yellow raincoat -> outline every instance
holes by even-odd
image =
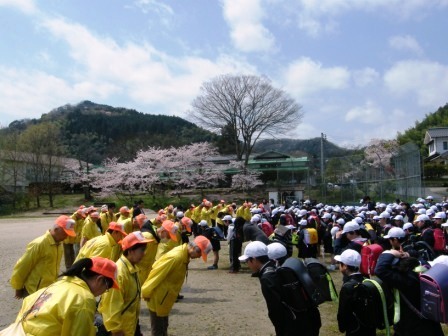
[[[97,225],[89,215],[85,220],[81,235],[83,239],[84,238],[91,239],[95,237],[99,236],[102,234],[100,230]]]
[[[93,336],[97,333],[94,324],[94,314],[96,310],[96,302],[94,296],[85,282],[79,278],[66,276],[52,285],[46,290],[42,289],[24,299],[22,306],[16,320],[20,320],[33,304],[35,308],[27,316],[23,324],[24,330],[27,335],[41,336],[54,335]],[[41,294],[38,304],[34,304]]]
[[[123,224],[124,228],[124,231],[128,234],[129,234],[134,231],[133,230],[132,217],[129,216],[125,217],[121,215],[118,219],[116,223]]]
[[[155,259],[156,260],[160,259],[161,257],[162,256],[174,248],[178,246],[179,246],[179,242],[177,242],[171,239],[161,239],[160,243],[158,244]]]
[[[188,244],[183,244],[171,250],[154,263],[151,272],[142,287],[142,297],[149,300],[147,304],[149,310],[156,313],[160,317],[168,316],[173,306],[182,287],[185,277],[190,259],[188,252]]]
[[[56,281],[60,271],[60,265],[63,253],[63,247],[62,243],[56,243],[49,230],[45,234],[35,239],[27,245],[25,253],[17,262],[14,268],[10,281],[13,288],[17,290],[25,288],[28,293],[31,294],[42,288],[46,287]]]
[[[115,262],[118,260],[122,252],[121,245],[116,242],[108,231],[106,234],[101,236],[96,237],[87,241],[80,251],[75,261],[77,261],[83,258],[101,257],[109,259]]]
[[[213,226],[212,225],[211,218],[212,212],[213,214],[213,209],[211,208],[207,209],[206,207],[203,207],[201,213],[201,220],[206,220],[207,222],[209,227]]]
[[[143,258],[137,265],[139,269],[139,277],[140,283],[144,283],[146,279],[152,268],[153,262],[154,264],[158,246],[158,242],[151,233],[147,232],[142,232],[142,235],[146,238],[152,240],[152,242],[148,243],[146,247],[145,254]]]
[[[140,283],[138,277],[139,268],[131,264],[125,256],[121,256],[117,263],[117,279],[120,289],[118,290],[110,290],[102,295],[98,310],[102,315],[104,321],[104,325],[108,331],[114,332],[123,331],[125,336],[134,336],[140,310]]]
[[[100,218],[102,230],[102,233],[105,234],[108,229],[110,221],[111,222],[116,222],[117,220],[117,218],[115,214],[112,214],[108,212],[106,212],[100,214]]]

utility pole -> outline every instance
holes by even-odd
[[[321,156],[320,160],[321,164],[320,166],[321,172],[322,194],[323,200],[325,204],[326,201],[326,185],[325,181],[324,162],[324,140],[326,140],[326,135],[323,133],[321,133]]]

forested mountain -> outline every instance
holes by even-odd
[[[14,131],[23,132],[33,126],[56,125],[59,130],[60,142],[64,151],[62,155],[93,163],[100,164],[105,158],[118,157],[122,162],[134,158],[137,151],[152,146],[166,148],[171,146],[176,147],[198,142],[210,142],[218,147],[221,154],[230,154],[234,153],[231,139],[225,136],[215,134],[179,117],[172,116],[147,114],[129,109],[97,104],[89,101],[85,101],[75,105],[67,105],[57,108],[37,119],[25,119],[12,122],[9,127],[0,130],[0,136]],[[272,150],[296,156],[308,155],[315,158],[320,157],[320,138],[305,140],[283,139],[261,140],[254,149],[259,153]],[[324,148],[326,157],[349,155],[352,151],[339,147],[330,142],[325,141]]]
[[[259,141],[256,145],[255,148],[257,152],[263,152],[268,150],[272,150],[297,156],[307,154],[315,158],[321,157],[321,138],[313,138],[304,140],[294,139],[267,139]],[[324,142],[324,153],[325,157],[331,157],[344,156],[352,154],[355,151],[344,148],[342,148],[326,140]]]
[[[150,146],[167,148],[172,146],[176,147],[197,142],[211,142],[222,147],[226,148],[221,141],[221,137],[179,117],[147,114],[124,108],[117,108],[105,105],[96,104],[88,100],[76,105],[66,105],[55,109],[38,119],[14,121],[1,133],[6,133],[14,130],[23,131],[32,125],[37,125],[45,123],[51,123],[59,126],[61,141],[65,149],[65,155],[81,159],[89,162],[98,163],[108,157],[117,157],[121,160],[128,160],[133,158],[138,150]]]
[[[427,149],[423,142],[424,140],[425,134],[428,128],[441,127],[448,127],[448,103],[444,106],[439,108],[436,112],[430,113],[425,115],[425,118],[421,121],[416,121],[414,127],[408,129],[402,133],[398,132],[397,139],[400,145],[402,145],[408,142],[413,142],[419,147],[421,152],[423,156],[427,156]]]

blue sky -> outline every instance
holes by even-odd
[[[153,114],[176,115],[187,119],[191,101],[198,95],[202,83],[224,73],[264,75],[270,78],[274,86],[286,90],[302,107],[304,117],[285,137],[303,139],[318,137],[324,132],[330,141],[348,147],[367,144],[372,138],[391,139],[448,102],[448,50],[446,33],[448,29],[448,0],[175,0],[168,1],[154,0],[70,0],[0,0],[0,126],[5,127],[16,119],[37,118],[57,107],[86,100]]]

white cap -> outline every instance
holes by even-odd
[[[259,241],[254,241],[249,243],[246,247],[244,251],[244,254],[239,257],[240,262],[241,261],[245,261],[250,258],[253,258],[263,256],[268,256],[268,250],[267,246],[263,243]]]
[[[331,214],[327,213],[326,212],[323,216],[322,214],[322,219],[328,219],[332,217]]]
[[[176,214],[176,217],[179,218],[183,218],[184,217],[184,213],[182,211],[178,211]]]
[[[407,229],[412,228],[414,227],[412,223],[405,223],[403,226],[403,230],[409,230]]]
[[[432,196],[428,196],[427,195],[426,200],[433,200],[433,197]]]
[[[299,211],[298,215],[299,217],[303,217],[303,216],[307,215],[308,211],[307,213],[307,210],[303,209]]]
[[[415,222],[421,221],[425,221],[430,220],[428,216],[426,214],[422,214],[418,216],[414,221]]]
[[[260,222],[261,217],[257,214],[253,216],[252,217],[250,220],[251,223],[256,223]]]
[[[336,220],[336,223],[340,225],[344,225],[345,224],[345,220],[342,218],[340,218]]]
[[[274,260],[278,260],[278,259],[286,256],[287,255],[287,251],[285,246],[280,243],[276,242],[270,243],[272,244],[267,245],[269,259]]]
[[[446,219],[446,213],[444,212],[437,212],[433,218],[436,219]]]
[[[232,220],[232,216],[230,215],[226,215],[221,219],[224,221],[231,221]]]
[[[436,264],[443,264],[447,266],[448,266],[448,256],[446,255],[440,255],[432,261],[429,261],[429,263],[432,267],[433,266]]]
[[[343,230],[342,232],[343,234],[349,232],[355,231],[360,229],[360,227],[358,223],[352,221],[347,223],[343,226]]]
[[[208,222],[205,220],[201,220],[199,223],[200,226],[208,226]]]
[[[363,219],[360,217],[356,217],[352,220],[359,224],[362,224],[363,223]]]
[[[397,215],[392,219],[397,220],[403,221],[403,216],[401,215]]]
[[[333,258],[337,261],[341,262],[346,265],[355,267],[359,267],[361,263],[361,255],[356,251],[352,249],[346,249],[341,255],[337,255]]]
[[[285,227],[291,230],[295,230],[297,228],[293,225],[286,225]]]
[[[333,226],[330,232],[332,237],[336,237],[335,236],[338,231],[340,231],[339,227],[335,226],[334,228]]]
[[[426,209],[422,208],[418,210],[417,213],[420,214],[426,214]]]
[[[430,209],[427,209],[426,211],[426,215],[431,216],[435,214],[434,210]]]
[[[385,239],[394,238],[402,238],[406,236],[404,230],[398,227],[393,227],[389,229],[388,234],[384,236]]]
[[[379,216],[381,218],[390,218],[390,213],[386,211],[382,212]]]
[[[299,225],[303,226],[307,225],[308,221],[307,223],[307,220],[303,219],[299,221]]]

